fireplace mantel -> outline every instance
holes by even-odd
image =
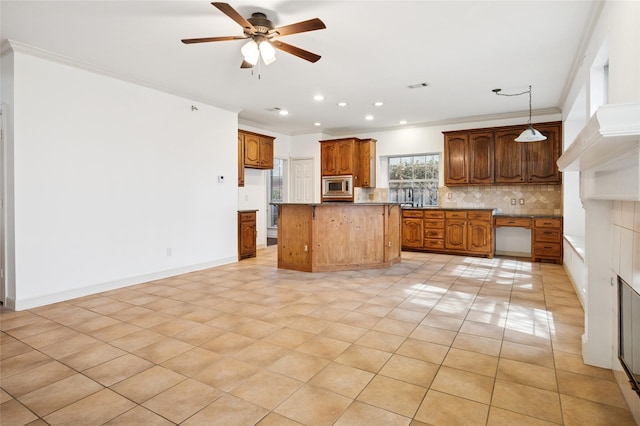
[[[558,160],[557,164],[561,171],[581,171],[581,199],[624,200],[640,200],[640,103],[629,103],[627,104],[610,104],[601,106],[589,120],[581,132]]]

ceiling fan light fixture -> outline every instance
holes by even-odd
[[[275,50],[271,43],[267,41],[262,41],[259,45],[259,50],[263,60],[267,66],[272,63],[276,60],[275,54]]]
[[[253,65],[255,65],[258,61],[260,53],[257,43],[253,40],[252,40],[243,45],[241,49],[241,52],[243,56],[245,61]]]
[[[543,135],[537,130],[530,126],[521,133],[515,140],[517,142],[536,142],[543,141],[547,139],[547,137]]]

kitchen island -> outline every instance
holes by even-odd
[[[384,268],[400,262],[401,246],[400,222],[401,218],[400,206],[396,203],[360,203],[336,202],[335,203],[305,204],[283,203],[278,205],[278,268],[310,272]]]

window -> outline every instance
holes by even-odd
[[[389,201],[403,203],[409,203],[415,206],[438,206],[439,164],[440,154],[426,154],[422,155],[395,157],[389,157],[388,169]]]
[[[284,186],[285,182],[285,176],[284,176],[286,160],[274,158],[274,167],[270,170],[269,181],[269,203],[276,202],[284,202],[284,198],[285,190]],[[278,214],[277,207],[270,204],[268,207],[269,216],[268,221],[268,227],[277,227],[277,219],[278,221],[277,212]]]

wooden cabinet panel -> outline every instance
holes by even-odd
[[[493,234],[490,220],[469,220],[467,229],[468,231],[467,244],[468,242],[467,251],[474,253],[492,253],[493,249]]]
[[[243,167],[262,169],[269,169],[273,168],[274,147],[274,138],[269,136],[261,135],[245,131],[239,131],[238,141],[243,140],[242,153],[242,159]]]
[[[321,144],[321,176],[331,176],[338,175],[337,170],[337,146],[335,142],[325,142]]]
[[[557,263],[562,264],[563,258],[562,235],[563,237],[562,218],[536,218],[533,220],[532,241],[532,261],[539,261],[545,260]]]
[[[256,256],[256,211],[240,211],[238,214],[238,252],[239,260]]]
[[[469,136],[469,183],[474,184],[492,184],[494,181],[494,139],[493,132],[489,131],[483,132],[472,132]]]
[[[348,175],[352,176],[354,187],[375,187],[376,181],[376,139],[370,139],[363,140],[355,138],[350,138],[346,139],[326,140],[320,142],[321,176],[329,176]]]
[[[446,249],[460,251],[466,251],[467,243],[466,220],[456,219],[447,219],[445,223],[445,240],[444,244]]]
[[[464,133],[446,134],[444,144],[444,167],[445,185],[457,185],[469,183],[468,166],[468,134]]]
[[[267,138],[261,138],[260,143],[259,162],[260,168],[267,169],[272,169],[274,162],[274,140]]]
[[[402,212],[402,216],[405,218],[411,217],[412,218],[421,218],[423,217],[423,213],[422,210],[403,210]]]
[[[402,223],[402,246],[407,247],[417,248],[422,247],[423,239],[423,220],[420,218],[403,218]]]
[[[557,160],[561,154],[562,148],[560,142],[561,126],[536,126],[534,127],[547,137],[547,140],[538,142],[526,143],[526,161],[527,183],[546,183],[557,184],[561,183],[561,174],[557,165]]]
[[[246,134],[244,138],[245,147],[244,148],[244,163],[245,167],[260,167],[260,137],[256,135],[250,134]]]
[[[495,227],[514,227],[527,228],[531,228],[531,218],[525,218],[503,217],[495,217]]]
[[[360,179],[360,185],[363,187],[375,187],[376,183],[376,139],[368,139],[366,140],[359,141],[359,157],[360,171],[359,175]]]
[[[338,141],[336,149],[337,153],[336,164],[336,173],[339,175],[347,175],[354,174],[356,158],[355,157],[355,140],[348,140],[346,141]],[[354,181],[356,180],[354,175]]]
[[[239,132],[238,135],[238,187],[244,187],[245,180],[244,177],[245,176],[244,171],[244,134]]]
[[[524,129],[524,127],[513,128],[513,129],[498,131],[495,132],[495,183],[521,183],[525,182],[525,154],[524,150],[525,144],[514,141]]]

